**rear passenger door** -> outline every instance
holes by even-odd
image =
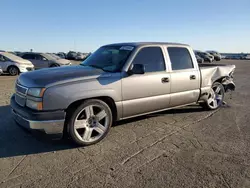
[[[200,92],[200,74],[199,69],[197,63],[193,62],[194,56],[192,59],[190,51],[191,52],[192,51],[188,48],[184,47],[178,47],[172,46],[174,47],[167,47],[167,49],[171,65],[171,81],[170,79],[171,87],[171,93],[170,106],[172,107],[189,104],[196,102],[198,100]]]
[[[42,68],[48,68],[49,66],[49,60],[41,55],[39,54],[34,54],[35,60],[34,61],[37,66],[39,69]]]
[[[161,47],[155,46],[141,48],[136,54],[130,66],[133,66],[133,64],[143,64],[145,67],[145,73],[141,74],[125,75],[122,79],[122,86],[123,108],[123,116],[124,118],[138,115],[167,108],[169,106],[170,98],[170,85],[168,82],[170,75],[166,70],[166,67],[163,53]]]

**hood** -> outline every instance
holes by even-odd
[[[69,60],[65,59],[57,59],[52,62],[54,62],[61,65],[67,65],[71,63]]]
[[[103,74],[105,74],[105,72],[99,69],[92,68],[92,67],[83,66],[77,65],[79,66],[68,66],[64,67],[48,68],[43,69],[30,72],[23,73],[19,76],[18,81],[18,83],[24,86],[29,87],[49,87],[53,85],[61,84],[70,82],[75,81],[90,79],[96,78]]]
[[[33,67],[34,65],[28,60],[24,59],[20,60],[22,59],[15,59],[17,60],[13,60],[13,61],[22,65],[25,65]]]

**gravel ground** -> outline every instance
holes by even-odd
[[[95,145],[87,147],[76,147],[68,141],[54,141],[42,135],[33,135],[16,125],[11,118],[9,100],[13,92],[15,77],[7,76],[0,76],[0,187],[121,187],[220,187],[235,188],[250,187],[250,118],[249,114],[250,98],[250,84],[249,79],[250,61],[235,61],[225,60],[221,63],[236,64],[235,81],[238,89],[233,93],[232,99],[228,96],[226,105],[217,111],[204,111],[198,106],[193,106],[177,109],[120,122],[112,128],[107,137],[101,142]]]

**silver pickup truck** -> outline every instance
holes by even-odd
[[[60,135],[69,133],[74,142],[80,145],[88,145],[96,143],[103,139],[107,134],[113,122],[124,119],[192,104],[198,104],[207,109],[214,110],[220,107],[223,103],[225,92],[236,89],[232,79],[235,65],[198,65],[195,55],[191,47],[187,45],[171,43],[121,43],[106,45],[101,47],[78,66],[74,66],[46,69],[25,73],[20,75],[16,82],[16,91],[11,100],[12,112],[17,123],[29,129],[39,130],[49,134],[56,134]]]

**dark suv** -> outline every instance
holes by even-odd
[[[220,61],[221,59],[221,54],[217,53],[219,52],[213,51],[207,51],[208,53],[214,56],[214,58],[216,61]]]

